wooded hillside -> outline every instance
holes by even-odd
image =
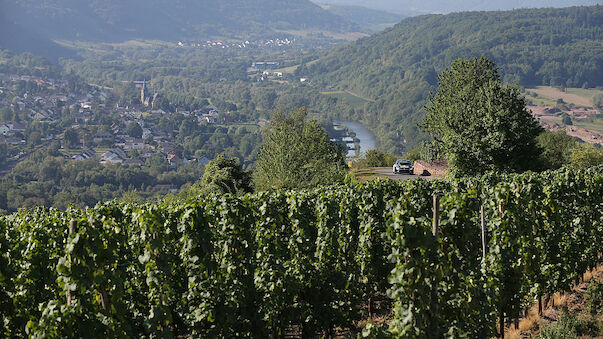
[[[544,85],[576,87],[591,87],[603,85],[603,6],[556,9],[528,9],[503,12],[470,12],[445,15],[432,15],[409,18],[390,29],[336,49],[327,56],[309,66],[307,72],[316,87],[332,89],[349,90],[374,100],[363,112],[356,112],[356,116],[344,117],[358,119],[369,125],[376,132],[383,149],[401,152],[407,146],[414,145],[420,138],[416,125],[422,115],[422,108],[429,93],[437,84],[437,74],[456,59],[486,56],[497,63],[506,82],[518,83],[523,86]]]
[[[171,40],[187,38],[232,37],[265,37],[279,30],[323,30],[337,32],[357,31],[356,25],[323,9],[307,0],[202,0],[198,1],[186,0],[132,0],[128,1],[106,0],[77,0],[27,0],[23,1],[9,0],[0,4],[3,19],[20,25],[49,38],[63,40],[83,40],[122,41],[130,39],[144,39]]]

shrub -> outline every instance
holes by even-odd
[[[558,321],[547,325],[542,326],[537,338],[542,339],[566,339],[564,338],[572,339],[584,335],[589,335],[596,336],[600,333],[596,319],[592,317],[576,316],[578,315],[565,313],[560,316]]]
[[[597,148],[591,144],[583,144],[578,147],[574,148],[571,152],[570,157],[570,162],[572,166],[579,168],[586,168],[595,166],[603,164],[603,151]]]
[[[572,323],[560,318],[560,320],[556,322],[546,325],[542,326],[540,331],[537,337],[539,339],[575,339],[577,335]]]
[[[385,167],[393,165],[397,159],[395,155],[378,150],[370,150],[365,153],[364,157],[353,163],[353,167],[358,168],[381,167]]]
[[[591,314],[595,315],[599,312],[603,312],[603,282],[599,281],[595,281],[590,284],[585,297],[587,304],[587,310]]]

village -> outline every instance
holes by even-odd
[[[289,47],[295,44],[295,38],[283,38],[285,39],[277,38],[267,39],[248,41],[250,40],[240,41],[211,40],[201,41],[180,41],[176,44],[180,47],[199,48],[229,49],[230,48],[242,49],[249,48],[270,48]]]
[[[94,159],[103,164],[122,164],[130,166],[143,166],[152,156],[160,156],[173,168],[195,161],[204,164],[212,160],[207,156],[194,157],[185,153],[182,145],[174,141],[177,131],[168,123],[171,114],[153,106],[158,94],[148,95],[145,81],[136,85],[140,88],[140,101],[134,105],[121,106],[111,91],[99,86],[86,86],[84,91],[72,91],[66,81],[28,76],[11,75],[0,78],[0,145],[4,145],[0,173],[5,174],[19,161],[28,157],[30,153],[38,149],[55,145],[66,159],[81,160]],[[232,121],[228,112],[220,113],[214,105],[207,106],[195,111],[178,110],[179,115],[201,124],[210,125],[219,123],[226,124]]]

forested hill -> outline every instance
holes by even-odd
[[[587,6],[600,4],[600,0],[457,0],[453,1],[447,0],[407,0],[403,1],[397,0],[317,0],[317,2],[325,4],[350,5],[360,6],[389,11],[391,12],[416,15],[416,13],[445,13],[465,11],[504,10],[523,8],[566,7],[575,6]]]
[[[0,19],[9,21],[52,39],[67,40],[86,40],[119,41],[131,39],[146,39],[169,40],[189,38],[202,39],[212,37],[266,37],[280,30],[321,30],[335,32],[358,31],[358,26],[321,8],[307,0],[113,0],[2,0],[0,4]],[[0,34],[15,34],[19,32],[0,32]]]
[[[408,18],[392,28],[377,34],[337,48],[317,62],[302,68],[316,87],[349,90],[375,101],[367,106],[365,112],[353,117],[367,123],[376,133],[383,149],[400,151],[404,149],[404,139],[411,146],[420,138],[416,126],[422,114],[422,108],[429,91],[434,89],[437,84],[437,74],[457,58],[486,56],[495,61],[500,68],[505,81],[526,85],[556,85],[576,87],[603,86],[603,5],[587,7],[575,7],[560,9],[527,9],[503,12],[470,12],[445,15],[431,15]]]

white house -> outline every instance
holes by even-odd
[[[123,148],[126,150],[141,149],[147,148],[144,142],[140,141],[131,141],[133,142],[128,142],[124,144]]]
[[[73,157],[74,160],[82,160],[91,159],[96,157],[96,152],[91,148],[89,148],[89,149],[82,153],[74,156]]]
[[[11,131],[14,132],[25,132],[27,126],[25,123],[13,122],[11,127]]]
[[[0,134],[6,134],[11,130],[9,126],[6,124],[1,124],[0,127]]]
[[[119,149],[113,149],[101,155],[100,162],[102,164],[110,163],[112,164],[123,163],[123,162],[127,157],[127,156],[123,150]]]

